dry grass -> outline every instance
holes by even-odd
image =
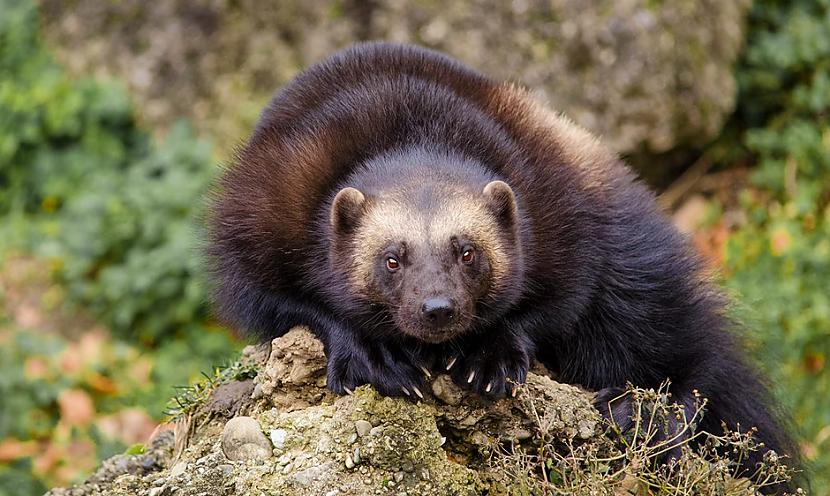
[[[616,401],[631,396],[633,428],[624,433],[613,419],[609,422],[605,438],[599,441],[578,443],[571,440],[557,439],[550,434],[552,419],[545,415],[536,415],[534,445],[498,445],[493,452],[492,463],[506,468],[511,494],[526,495],[574,494],[583,495],[754,495],[761,489],[792,480],[794,470],[786,465],[787,459],[769,451],[752,475],[742,474],[740,464],[750,453],[764,447],[754,439],[754,430],[745,433],[725,430],[721,436],[696,430],[697,425],[705,412],[706,400],[697,395],[694,410],[689,412],[671,401],[667,383],[656,390],[630,387]],[[524,395],[523,399],[534,412],[533,399]],[[796,494],[805,494],[799,488]]]

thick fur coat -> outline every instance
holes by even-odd
[[[329,387],[341,393],[368,382],[386,394],[419,395],[425,372],[449,370],[456,381],[485,395],[510,394],[512,381],[521,382],[533,359],[542,362],[558,379],[599,391],[597,405],[608,416],[609,403],[628,383],[653,388],[670,379],[673,398],[693,410],[693,389],[710,400],[701,428],[721,434],[721,421],[742,430],[755,426],[767,447],[792,455],[792,445],[773,412],[767,388],[747,364],[724,313],[726,301],[705,276],[700,258],[656,205],[654,196],[626,166],[587,132],[549,110],[519,87],[494,81],[441,54],[411,46],[362,43],[304,71],[275,95],[217,187],[211,220],[210,256],[215,268],[218,313],[231,324],[267,339],[278,336],[294,325],[307,324],[323,340],[329,361]],[[390,218],[388,232],[378,212],[388,187],[405,184],[395,194],[412,202],[412,212],[434,212],[436,199],[469,198],[469,216],[452,217],[482,220],[479,235],[497,242],[497,248],[479,248],[481,275],[460,271],[454,282],[482,276],[486,281],[465,292],[470,295],[467,322],[447,340],[419,338],[400,329],[408,317],[383,299],[383,269],[375,269],[373,254],[361,254],[363,245],[392,232],[397,218]],[[629,403],[611,404],[616,420],[627,418]],[[407,262],[385,257],[390,273]],[[436,281],[448,266],[437,264]],[[449,184],[450,193],[431,193]]]

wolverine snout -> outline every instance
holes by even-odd
[[[426,299],[421,309],[423,319],[427,325],[433,328],[442,328],[451,324],[455,317],[455,305],[453,301],[448,298],[442,297],[435,297]]]

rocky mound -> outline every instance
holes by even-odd
[[[431,387],[422,401],[383,397],[367,385],[359,388],[351,396],[337,397],[325,389],[325,360],[322,345],[307,329],[297,327],[268,345],[246,348],[240,361],[206,384],[199,385],[177,399],[181,408],[171,430],[164,430],[150,441],[143,453],[118,455],[104,462],[98,471],[80,486],[50,490],[48,496],[130,496],[355,495],[419,495],[656,494],[664,493],[744,495],[756,493],[749,479],[733,479],[735,463],[717,454],[726,446],[737,451],[751,445],[751,436],[728,433],[704,445],[701,455],[683,447],[683,456],[669,468],[654,463],[666,446],[642,440],[655,439],[655,429],[625,436],[606,424],[591,404],[592,394],[532,372],[516,397],[491,402],[461,391],[446,375],[431,379]],[[680,414],[661,391],[633,390],[636,408],[663,416]],[[762,485],[789,477],[788,468],[771,459],[769,466],[758,472]]]
[[[563,443],[579,445],[589,443],[604,444],[599,414],[590,406],[590,394],[533,373],[517,398],[488,403],[462,392],[444,375],[432,381],[432,392],[421,402],[382,397],[365,385],[350,396],[336,397],[325,389],[325,359],[321,345],[307,330],[296,328],[271,343],[270,349],[248,347],[240,364],[253,366],[259,371],[253,380],[230,381],[215,388],[204,402],[179,419],[175,430],[156,435],[143,454],[117,456],[107,461],[86,483],[73,488],[51,490],[51,496],[110,495],[213,495],[278,494],[282,495],[445,494],[502,494],[513,481],[500,462],[509,458],[510,446],[538,443],[539,419],[545,419],[547,434]]]

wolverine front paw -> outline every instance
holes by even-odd
[[[526,379],[531,360],[529,351],[524,347],[516,344],[494,343],[488,345],[464,350],[464,354],[448,354],[443,361],[443,372],[450,374],[454,382],[463,388],[487,397],[500,398],[508,395],[515,396],[517,391],[517,385],[524,383]]]
[[[330,390],[338,394],[351,394],[359,385],[370,384],[383,396],[405,396],[417,399],[423,399],[424,380],[428,372],[416,356],[392,346],[380,344],[375,344],[370,347],[357,347],[346,350],[339,350],[328,357],[327,372],[327,385]]]
[[[627,393],[626,388],[618,387],[609,387],[598,391],[594,399],[594,406],[602,415],[606,420],[616,427],[619,431],[624,433],[630,430],[633,426],[633,403],[631,395]]]
[[[694,430],[693,424],[698,418],[692,401],[688,397],[682,398],[671,406],[662,404],[663,401],[636,399],[630,388],[610,387],[597,392],[594,401],[595,406],[615,431],[628,437],[635,437],[645,440],[660,456],[656,459],[661,463],[665,463],[672,458],[679,459],[681,455],[681,448],[688,440]],[[636,428],[635,417],[641,419],[640,427]]]

